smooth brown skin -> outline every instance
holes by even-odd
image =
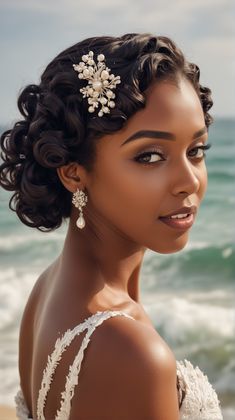
[[[123,129],[111,135],[105,135],[97,142],[97,157],[94,170],[90,175],[80,164],[72,163],[58,169],[58,174],[64,186],[72,193],[81,188],[88,196],[88,202],[83,211],[86,225],[82,231],[75,226],[79,211],[73,206],[64,246],[60,256],[44,271],[34,286],[23,315],[20,336],[20,364],[21,385],[28,405],[35,418],[37,399],[42,377],[42,373],[57,338],[69,328],[73,327],[98,310],[123,310],[134,317],[136,321],[121,317],[110,318],[97,328],[86,351],[79,377],[79,385],[75,388],[70,419],[91,420],[107,419],[118,420],[175,420],[179,418],[176,384],[176,367],[174,354],[155,329],[140,300],[139,277],[145,251],[149,249],[159,253],[175,253],[184,248],[188,240],[189,230],[182,231],[171,228],[157,218],[181,207],[194,204],[198,208],[207,188],[207,169],[200,150],[193,156],[188,153],[195,147],[206,143],[208,133],[192,141],[193,134],[205,126],[204,116],[200,101],[191,84],[186,79],[180,79],[178,86],[169,81],[155,82],[147,89],[147,106],[130,117]],[[63,355],[49,393],[45,409],[46,420],[54,417],[60,406],[60,394],[64,387],[68,369],[79,349],[84,333],[75,339]],[[128,137],[140,130],[159,130],[173,133],[177,140],[142,138],[121,146]],[[133,160],[137,154],[152,150],[156,145],[164,158],[154,153],[148,157],[154,164],[144,165]]]

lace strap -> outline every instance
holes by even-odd
[[[198,366],[194,367],[186,358],[184,361],[177,361],[177,374],[179,379],[179,383],[183,388],[185,395],[182,402],[181,411],[181,419],[216,420],[223,420],[220,404],[218,397],[207,376],[200,370]]]
[[[37,402],[37,420],[45,420],[44,411],[46,400],[55,371],[58,365],[63,353],[73,340],[73,339],[90,326],[95,325],[101,314],[111,313],[115,313],[119,314],[121,311],[98,311],[86,319],[81,323],[76,326],[72,329],[68,329],[63,335],[62,337],[57,339],[55,343],[54,349],[50,356],[49,354],[47,364],[44,370],[40,389]]]
[[[55,343],[54,349],[50,356],[49,354],[47,364],[43,372],[43,376],[37,402],[37,418],[40,420],[45,420],[44,416],[43,411],[45,404],[47,395],[50,388],[50,385],[57,366],[60,360],[63,353],[66,349],[71,343],[73,339],[83,331],[92,321],[92,316],[82,323],[78,325],[73,329],[68,329],[61,338],[58,338]]]
[[[71,400],[74,394],[74,389],[78,382],[78,376],[80,371],[81,363],[83,359],[84,355],[84,351],[87,347],[90,340],[89,336],[90,337],[98,325],[102,324],[105,320],[111,317],[118,315],[122,315],[129,318],[135,320],[134,318],[127,314],[123,312],[119,311],[107,311],[98,319],[96,323],[88,327],[88,331],[76,356],[73,363],[69,368],[69,372],[66,378],[66,382],[65,389],[61,394],[62,398],[61,399],[61,404],[60,408],[57,413],[55,420],[64,420],[69,418],[71,407]]]

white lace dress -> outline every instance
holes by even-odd
[[[44,369],[42,381],[37,403],[37,420],[46,420],[44,414],[44,409],[47,397],[56,367],[60,360],[63,353],[70,344],[74,338],[87,329],[87,332],[83,339],[81,346],[72,364],[66,377],[66,383],[65,388],[61,395],[60,407],[56,412],[55,420],[68,420],[70,415],[71,405],[71,401],[74,394],[74,389],[78,382],[79,373],[84,355],[84,351],[87,347],[91,336],[97,326],[101,324],[108,318],[119,315],[125,316],[134,320],[134,318],[122,311],[98,311],[71,330],[67,330],[62,337],[57,339],[52,354],[48,356],[48,360],[46,368]],[[176,361],[177,367],[177,387],[179,403],[180,416],[180,420],[223,420],[219,401],[216,393],[208,379],[198,367],[194,368],[190,362],[185,359],[182,361]],[[20,388],[15,397],[16,409],[16,414],[19,420],[32,420],[21,389]]]

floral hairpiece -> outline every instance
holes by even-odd
[[[94,55],[93,51],[89,51],[87,55],[82,55],[82,61],[77,64],[73,64],[74,70],[78,72],[78,78],[88,80],[88,85],[80,89],[80,91],[83,95],[83,97],[87,97],[89,106],[88,111],[91,113],[93,113],[100,103],[101,104],[101,108],[98,113],[98,116],[101,117],[106,113],[110,113],[110,108],[115,108],[115,102],[111,99],[114,99],[116,95],[112,91],[121,81],[120,76],[116,76],[113,74],[109,74],[110,70],[105,64],[105,58],[104,54],[98,54],[97,59],[98,63],[96,64],[94,60]]]

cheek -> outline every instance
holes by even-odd
[[[154,172],[152,169],[144,168],[137,164],[128,162],[118,162],[115,159],[112,165],[103,162],[102,171],[98,174],[94,188],[92,192],[96,207],[104,215],[114,223],[124,227],[143,223],[151,224],[156,217],[158,217],[159,209],[167,191],[166,178],[159,173]]]

